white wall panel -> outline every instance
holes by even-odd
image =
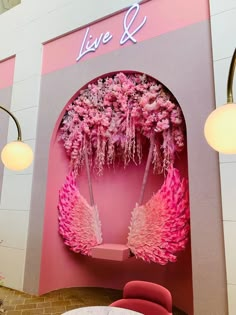
[[[6,210],[6,209],[15,210],[30,210],[31,192],[32,178],[32,174],[26,175],[20,175],[12,174],[14,175],[4,176],[4,178],[2,188],[2,194],[0,208]],[[1,230],[1,227],[2,223],[1,223],[0,228]],[[14,233],[14,230],[11,232]]]
[[[227,101],[227,87],[228,71],[230,66],[231,58],[223,58],[225,59],[221,59],[214,62],[214,73],[215,79],[214,77],[215,85],[216,107],[217,106],[218,107],[226,103]]]
[[[22,131],[22,136],[24,141],[29,140],[35,139],[36,135],[37,119],[38,107],[31,107],[23,110],[15,111],[13,113],[16,117],[20,123]],[[17,132],[16,127],[12,118],[9,122],[8,139],[8,141],[11,141],[16,140],[17,136]]]
[[[223,12],[226,11],[236,8],[236,0],[212,0],[210,1],[211,15],[213,15],[218,14]]]
[[[26,242],[28,226],[29,215],[29,211],[9,210],[0,210],[0,217],[1,225],[0,234],[1,246],[8,247],[10,247],[18,249],[26,249]]]
[[[229,308],[229,315],[235,315],[236,313],[236,285],[228,285],[228,292]]]
[[[22,290],[23,286],[24,262],[25,264],[25,252],[26,251],[17,249],[0,246],[0,268],[1,274],[5,277],[4,284],[8,287],[19,290]]]
[[[231,57],[235,48],[235,44],[236,40],[234,36],[234,35],[236,28],[236,9],[232,9],[234,10],[227,11],[221,14],[216,15],[211,18],[212,41],[213,45],[213,52],[214,60],[217,60]]]
[[[221,185],[222,195],[223,218],[225,220],[236,221],[236,197],[235,199],[236,191],[236,163],[222,163],[220,166]]]
[[[14,79],[14,83],[27,79],[28,79],[33,76],[38,75],[41,73],[41,66],[42,50],[42,46],[41,44],[35,45],[31,45],[27,44],[27,49],[18,53],[17,52],[16,59]],[[32,37],[34,37],[33,34]],[[24,93],[24,91],[21,92]]]
[[[236,285],[236,267],[235,269],[236,263],[236,222],[233,222],[225,221],[224,224],[225,245],[226,256],[227,276],[227,280],[228,284],[232,284]]]
[[[235,162],[236,164],[236,154],[219,154],[219,157],[220,163],[230,163]]]
[[[40,83],[41,79],[40,75],[34,75],[30,77],[29,77],[24,80],[19,81],[14,83],[12,94],[11,109],[12,111],[16,111],[27,108],[32,107],[38,106],[39,95],[40,91]]]

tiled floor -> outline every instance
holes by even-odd
[[[64,289],[48,293],[39,297],[30,295],[2,287],[0,289],[0,297],[3,301],[3,309],[7,310],[5,311],[4,315],[36,315],[40,314],[55,315],[59,315],[68,310],[84,306],[91,305],[109,305],[113,301],[121,297],[120,291],[97,288],[76,288]]]
[[[75,288],[63,289],[46,294],[39,297],[30,295],[3,287],[0,287],[0,298],[3,302],[2,309],[0,306],[0,315],[1,311],[5,315],[38,315],[42,314],[49,315],[60,315],[65,311],[85,306],[102,305],[108,305],[121,297],[121,291],[109,289],[97,288]],[[186,315],[176,309],[175,309],[173,315]]]

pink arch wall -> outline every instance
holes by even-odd
[[[189,243],[186,251],[179,254],[178,263],[161,266],[155,263],[150,264],[133,258],[123,262],[114,262],[94,259],[70,252],[68,248],[63,245],[63,241],[58,232],[58,214],[57,210],[58,198],[58,191],[64,182],[69,169],[69,162],[62,145],[58,140],[58,127],[65,110],[65,107],[59,117],[55,126],[51,140],[49,156],[44,224],[40,285],[40,293],[44,293],[58,288],[78,286],[93,286],[115,288],[121,289],[128,280],[135,279],[142,279],[161,283],[171,289],[176,303],[189,310],[192,308],[191,255]],[[139,196],[146,161],[145,158],[141,166],[130,165],[124,171],[123,167],[107,170],[102,177],[92,176],[94,194],[102,224],[103,240],[108,243],[121,243],[126,244],[132,209],[137,201]],[[144,202],[150,198],[160,187],[163,182],[163,175],[154,175],[150,171],[145,193]],[[187,176],[187,150],[180,154],[175,164],[181,171],[183,176]],[[79,189],[88,201],[89,199],[88,182],[85,172],[82,172],[78,182]],[[185,288],[183,295],[178,296],[179,274],[183,275],[181,281]]]

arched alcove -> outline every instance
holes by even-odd
[[[95,187],[95,204],[100,208],[106,208],[105,212],[98,210],[98,215],[104,215],[103,221],[108,223],[105,229],[105,242],[122,242],[116,236],[116,227],[122,222],[121,230],[125,230],[129,226],[130,214],[137,203],[141,206],[157,191],[166,176],[168,168],[172,165],[182,169],[182,176],[187,176],[187,162],[186,158],[187,146],[186,131],[184,119],[180,106],[171,92],[158,81],[146,75],[135,72],[119,72],[111,74],[106,74],[90,82],[79,90],[68,103],[59,129],[57,133],[57,137],[67,154],[68,174],[72,171],[79,173],[77,186],[86,191],[90,186],[91,204],[94,200],[93,191]],[[90,163],[86,167],[85,153]],[[152,181],[147,183],[142,179],[146,177]],[[111,231],[106,238],[106,232],[110,226]],[[151,161],[147,157],[149,150],[151,154]],[[146,194],[142,198],[142,186]],[[133,204],[126,205],[130,198]],[[59,227],[63,228],[63,218]],[[153,148],[151,148],[151,137],[153,141]],[[64,237],[68,245],[68,236]],[[64,203],[64,197],[59,199]],[[140,166],[143,171],[138,171]],[[152,170],[155,176],[151,176]],[[124,244],[128,241],[123,239]],[[119,182],[119,187],[115,185]]]
[[[83,286],[96,286],[121,289],[126,282],[133,279],[140,279],[160,283],[167,287],[171,290],[176,305],[187,310],[192,308],[192,285],[191,262],[191,246],[189,241],[185,250],[177,254],[177,263],[169,263],[165,266],[155,263],[148,263],[134,257],[122,262],[116,262],[108,260],[99,260],[73,253],[64,245],[61,237],[58,232],[58,213],[57,209],[59,192],[70,170],[68,157],[65,152],[63,145],[59,140],[59,128],[67,106],[77,98],[81,90],[85,89],[88,83],[78,89],[63,108],[54,126],[50,143],[47,182],[44,225],[40,289],[41,293],[64,287]],[[131,213],[139,197],[146,164],[149,146],[146,138],[146,145],[144,145],[143,158],[140,165],[136,165],[132,161],[125,169],[123,165],[116,165],[115,167],[105,168],[102,176],[98,176],[95,172],[91,171],[94,195],[102,226],[103,242],[108,243],[117,243],[126,244],[131,220]],[[160,188],[164,180],[163,174],[154,174],[152,168],[149,173],[144,196],[144,203]],[[175,165],[180,171],[182,176],[188,177],[187,152],[187,140],[184,149],[176,155]],[[80,171],[77,184],[82,195],[89,201],[89,190],[87,174],[84,166]],[[179,105],[176,99],[167,88],[163,86],[175,102]],[[98,78],[110,76],[112,74],[104,74]],[[97,79],[90,80],[89,85]]]

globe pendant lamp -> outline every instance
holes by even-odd
[[[22,141],[22,134],[20,125],[18,121],[14,115],[8,110],[4,107],[0,105],[0,109],[4,111],[9,114],[14,121],[17,128],[18,135],[17,140],[6,144],[1,153],[1,158],[3,163],[5,167],[11,170],[18,171],[23,170],[30,166],[32,162],[33,158],[33,152],[30,146]]]
[[[208,143],[212,148],[221,153],[228,154],[236,154],[236,104],[233,99],[233,79],[235,70],[236,62],[236,49],[235,49],[231,62],[228,76],[227,89],[227,103],[224,105],[214,110],[208,117],[205,123],[204,130],[205,137]]]

